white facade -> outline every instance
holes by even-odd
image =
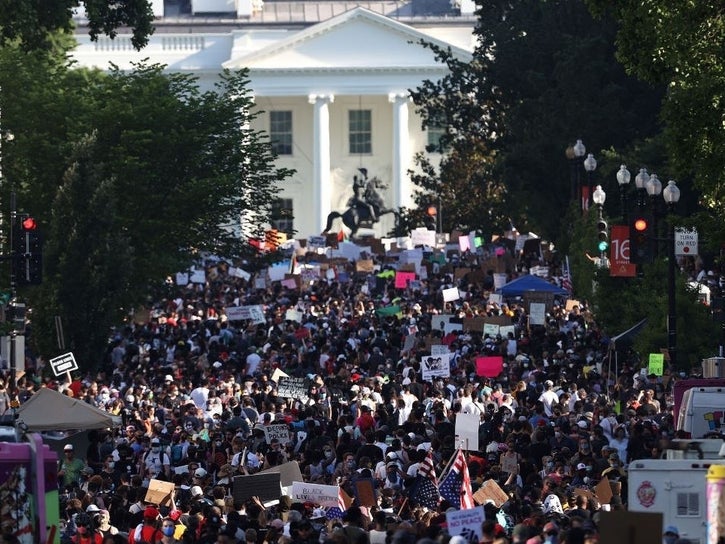
[[[359,168],[365,168],[387,186],[381,194],[387,205],[395,208],[412,206],[412,187],[407,173],[415,153],[423,150],[428,138],[407,94],[426,79],[437,80],[445,74],[445,67],[435,61],[431,52],[419,44],[421,38],[450,48],[460,58],[469,60],[472,26],[438,25],[419,30],[380,14],[359,7],[301,30],[259,27],[239,28],[220,33],[198,31],[180,34],[154,34],[144,51],[134,52],[128,36],[119,36],[114,40],[100,38],[96,44],[85,36],[78,36],[79,45],[72,55],[80,66],[107,69],[110,61],[124,69],[131,69],[131,63],[148,58],[149,62],[166,64],[170,71],[195,73],[203,89],[211,88],[222,69],[249,68],[251,85],[257,105],[264,113],[258,117],[256,129],[271,131],[273,117],[284,122],[274,125],[287,134],[291,118],[291,141],[279,159],[279,166],[295,169],[297,174],[283,186],[282,198],[292,200],[294,227],[299,237],[320,234],[331,210],[343,211],[352,193],[352,181]],[[384,216],[375,228],[377,236],[385,234],[395,225],[392,216]]]

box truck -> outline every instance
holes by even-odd
[[[694,387],[684,392],[677,419],[677,429],[685,432],[694,439],[725,434],[725,387]]]
[[[629,465],[628,476],[628,510],[635,512],[644,512],[661,513],[663,517],[662,534],[666,526],[673,525],[679,529],[680,537],[688,539],[691,544],[707,544],[707,512],[706,493],[707,483],[706,478],[709,467],[717,465],[725,466],[725,459],[648,459],[634,461]]]

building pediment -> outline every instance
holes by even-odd
[[[341,73],[354,71],[423,70],[440,71],[441,65],[435,60],[431,51],[421,46],[419,42],[425,40],[445,47],[449,45],[409,26],[362,8],[356,8],[341,15],[305,29],[254,52],[231,59],[223,64],[228,69],[249,68],[252,74],[274,70],[305,72],[318,72],[337,71]],[[471,58],[471,53],[457,47],[450,47],[463,61]]]

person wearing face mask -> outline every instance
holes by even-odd
[[[160,542],[164,544],[175,544],[181,542],[175,538],[176,524],[172,518],[168,517],[163,519],[161,527],[161,531],[163,535]]]
[[[149,479],[158,478],[161,474],[169,481],[171,476],[170,463],[170,459],[168,453],[163,450],[159,439],[154,437],[151,442],[150,450],[144,454],[142,468],[144,472],[142,476]]]
[[[71,538],[71,542],[74,544],[102,544],[103,538],[99,532],[95,531],[92,518],[87,513],[81,512],[75,516],[74,523],[75,521],[76,533]]]

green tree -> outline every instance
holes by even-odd
[[[38,293],[31,292],[38,339],[45,354],[51,350],[52,316],[59,315],[67,320],[66,331],[76,350],[95,362],[108,332],[108,324],[144,298],[150,288],[175,271],[186,269],[204,251],[234,259],[258,257],[248,240],[260,236],[271,218],[272,206],[283,182],[292,171],[276,168],[267,135],[249,128],[255,115],[246,72],[223,73],[215,91],[201,92],[194,77],[178,74],[165,74],[162,66],[139,65],[130,74],[115,70],[108,74],[72,72],[52,78],[59,96],[67,91],[74,99],[65,112],[57,111],[58,126],[44,129],[48,137],[48,153],[61,164],[50,165],[23,141],[34,139],[35,115],[29,127],[21,116],[9,119],[16,137],[6,157],[17,177],[18,200],[38,217],[45,216],[48,252],[46,281]],[[31,87],[30,96],[48,97]],[[35,172],[44,174],[41,180],[31,179]],[[71,273],[76,265],[83,272]],[[48,209],[53,220],[48,226]]]
[[[538,0],[494,1],[483,3],[478,12],[477,43],[471,62],[457,61],[450,52],[432,48],[451,73],[439,82],[427,82],[411,94],[427,126],[448,128],[442,140],[442,148],[454,151],[470,138],[482,141],[478,148],[487,150],[486,180],[503,199],[508,213],[497,212],[503,206],[494,200],[493,216],[500,218],[513,217],[519,230],[531,230],[549,239],[559,240],[570,234],[572,225],[562,222],[560,211],[566,209],[571,199],[569,165],[564,156],[565,149],[577,138],[584,139],[590,151],[596,153],[605,148],[623,149],[659,131],[657,116],[662,90],[639,82],[626,74],[614,57],[615,25],[610,21],[594,21],[581,0],[542,1]],[[481,214],[486,215],[489,201],[480,201]]]
[[[144,47],[153,31],[153,12],[150,0],[125,0],[121,1],[101,0],[8,0],[0,0],[0,40],[1,44],[16,43],[26,50],[46,49],[52,47],[58,32],[70,35],[73,30],[73,10],[84,5],[88,21],[88,32],[94,41],[101,33],[115,38],[118,29],[125,26],[132,30],[132,44],[137,49]]]

